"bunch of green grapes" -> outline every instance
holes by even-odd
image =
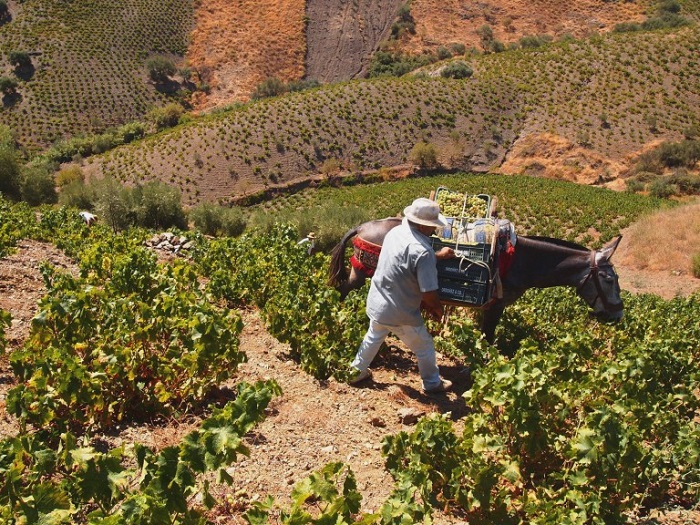
[[[473,217],[482,218],[487,216],[487,201],[477,196],[471,196],[467,197],[466,205],[464,211],[464,216],[469,217]]]
[[[441,213],[447,217],[460,217],[462,213],[465,195],[463,193],[448,191],[439,191],[437,194],[437,201],[440,206]]]

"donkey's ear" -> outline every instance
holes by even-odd
[[[618,236],[614,238],[606,244],[605,244],[601,250],[600,249],[601,254],[605,256],[605,258],[610,259],[616,250],[622,238],[622,235],[618,235]]]

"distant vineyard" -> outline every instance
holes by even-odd
[[[476,74],[465,81],[436,78],[379,79],[326,86],[303,93],[257,102],[197,121],[166,134],[112,151],[104,156],[89,159],[88,173],[110,175],[127,182],[156,178],[179,187],[188,201],[226,200],[233,195],[245,195],[321,172],[331,177],[339,171],[357,172],[407,163],[412,146],[425,140],[437,146],[439,162],[446,167],[477,171],[495,170],[503,162],[505,155],[525,127],[529,133],[556,133],[576,146],[619,159],[639,151],[643,145],[660,138],[679,139],[687,129],[700,125],[696,109],[700,103],[700,79],[697,56],[700,45],[700,29],[692,27],[672,32],[642,32],[615,34],[582,41],[565,41],[541,48],[470,57],[469,61]],[[600,168],[602,180],[617,175]]]
[[[166,97],[149,84],[145,64],[148,57],[155,54],[184,55],[193,22],[194,8],[191,0],[131,0],[124,2],[93,0],[85,2],[58,2],[43,0],[29,0],[17,4],[16,16],[0,26],[0,69],[10,71],[7,56],[13,52],[24,52],[30,56],[30,65],[17,73],[20,79],[16,95],[5,97],[0,122],[11,127],[17,135],[18,143],[32,151],[40,151],[57,140],[82,134],[99,133],[108,128],[143,118],[148,109],[165,104]]]

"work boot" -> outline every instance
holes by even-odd
[[[434,387],[428,388],[424,388],[424,392],[427,394],[438,393],[443,393],[449,391],[452,387],[452,382],[446,379],[441,378],[441,382]]]
[[[360,383],[368,379],[371,379],[372,375],[370,369],[366,369],[362,371],[360,371],[353,369],[358,374],[348,381],[348,384],[355,385]]]

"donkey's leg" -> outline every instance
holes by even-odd
[[[487,308],[483,312],[481,323],[481,330],[489,344],[493,344],[495,339],[495,331],[498,323],[504,311],[506,304],[504,300],[497,300]]]

